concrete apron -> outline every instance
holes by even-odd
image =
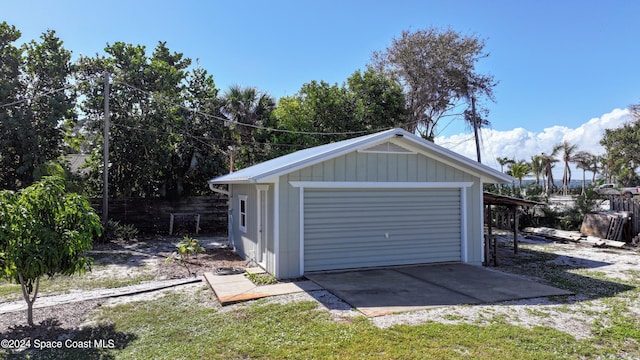
[[[257,299],[265,297],[302,292],[309,292],[323,289],[318,285],[311,281],[301,281],[257,286],[243,274],[229,275],[218,276],[212,273],[204,273],[205,279],[216,296],[221,305],[226,305],[239,302]],[[252,273],[263,273],[264,270],[257,268],[248,268],[245,272]]]
[[[482,267],[456,263],[451,263],[358,270],[305,274],[306,277],[340,298],[367,316],[379,316],[399,312],[418,310],[436,306],[490,303],[513,300],[562,295],[573,295],[571,292],[535,282],[525,278]]]

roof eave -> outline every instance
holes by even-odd
[[[491,184],[509,184],[515,181],[516,181],[516,179],[506,174],[502,174],[505,176],[482,176],[480,180],[484,183]]]
[[[446,158],[452,159],[458,162],[459,164],[468,166],[479,173],[479,177],[483,183],[495,183],[499,184],[504,183],[511,183],[516,180],[516,179],[507,174],[503,173],[467,158],[460,154],[441,146],[431,146],[436,144],[422,139],[415,136],[408,136],[407,139],[420,146],[426,147]]]
[[[235,184],[248,184],[255,183],[255,180],[250,178],[239,178],[237,179],[214,179],[208,180],[208,184],[211,185],[216,185]]]

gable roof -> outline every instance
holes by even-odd
[[[409,142],[420,150],[433,154],[448,160],[452,166],[462,167],[478,175],[484,183],[509,183],[515,180],[512,177],[499,171],[477,162],[434,143],[421,138],[402,129],[396,128],[377,133],[301,150],[293,153],[269,160],[208,181],[209,184],[237,184],[273,182],[276,177],[355,151],[362,148],[380,143],[391,139],[400,138]]]

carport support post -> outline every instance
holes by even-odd
[[[492,216],[492,205],[487,205],[487,213],[486,211],[488,223],[487,228],[487,235],[484,239],[485,258],[484,263],[485,261],[485,266],[491,266],[491,260],[494,259],[492,248],[493,243],[492,240],[492,227],[493,223]]]
[[[513,236],[514,240],[514,254],[518,254],[518,233],[519,221],[517,213],[518,206],[512,206],[511,208],[513,212],[514,220]]]

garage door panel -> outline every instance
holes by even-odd
[[[304,235],[305,271],[309,271],[447,261],[459,261],[461,256],[460,245],[460,189],[369,189],[365,190],[343,189],[306,189],[304,200]]]
[[[456,223],[433,225],[426,232],[424,228],[418,227],[409,227],[401,229],[390,229],[384,226],[384,224],[369,228],[361,228],[357,227],[340,229],[341,228],[335,228],[323,230],[319,228],[314,230],[307,231],[305,237],[307,238],[311,237],[315,240],[312,243],[307,242],[307,245],[312,246],[312,244],[323,245],[316,240],[331,241],[338,243],[359,241],[358,239],[368,242],[379,240],[387,242],[393,241],[395,242],[406,238],[412,241],[416,239],[416,237],[436,240],[444,235],[450,234],[458,238],[460,233],[458,229],[451,228],[460,225]],[[387,239],[384,234],[390,234]]]
[[[353,257],[348,254],[336,254],[335,252],[327,254],[327,256],[332,256],[337,263],[345,265],[339,268],[344,269],[358,267],[388,266],[414,264],[413,262],[407,262],[407,257],[405,252],[397,251],[399,252],[386,252],[385,254],[375,253],[361,255],[367,256],[367,262],[362,264],[357,264],[353,261]],[[458,253],[450,251],[442,251],[440,252],[430,252],[423,257],[421,263],[440,262],[441,257],[455,257]],[[321,260],[315,260],[313,259],[305,262],[308,269],[324,269],[325,262]],[[315,270],[307,270],[311,272]]]
[[[338,218],[334,215],[315,219],[305,220],[305,229],[310,231],[317,230],[327,230],[328,223],[334,228],[338,228],[352,229],[356,228],[363,229],[373,229],[379,227],[383,227],[387,229],[391,229],[415,228],[426,229],[439,226],[450,226],[459,222],[452,222],[450,218],[459,216],[459,213],[441,213],[429,216],[428,220],[424,218],[428,215],[423,216],[414,214],[408,214],[396,217],[393,217],[389,215],[385,216],[382,214],[374,216],[363,215],[353,216],[344,213],[340,213]],[[402,228],[394,222],[403,222]],[[429,221],[429,228],[422,222]]]
[[[309,224],[313,224],[316,219],[319,220],[330,218],[335,219],[336,212],[358,218],[382,217],[386,218],[390,216],[394,218],[407,217],[412,217],[416,220],[424,220],[424,216],[435,216],[446,217],[459,215],[459,208],[454,208],[429,204],[424,204],[420,206],[400,206],[396,207],[392,206],[366,207],[349,208],[342,205],[338,210],[335,206],[331,208],[321,209],[307,207],[305,212],[312,211],[307,217],[305,214],[305,219]],[[438,207],[438,213],[424,211],[425,206],[429,206]]]
[[[434,243],[427,247],[417,247],[413,244],[398,244],[392,248],[379,244],[379,246],[373,245],[365,250],[353,244],[348,244],[351,246],[346,246],[339,251],[333,250],[328,250],[325,248],[311,249],[316,256],[312,258],[327,256],[331,256],[337,258],[342,257],[352,259],[356,257],[373,257],[378,255],[385,256],[396,253],[400,253],[406,258],[407,252],[423,252],[421,259],[436,257],[440,254],[453,254],[453,256],[459,255],[459,250],[451,249],[447,243]]]

